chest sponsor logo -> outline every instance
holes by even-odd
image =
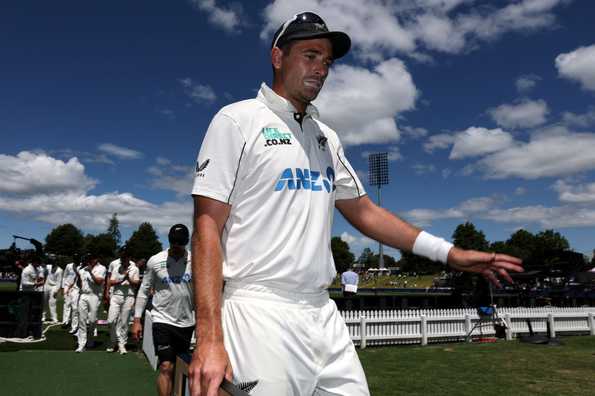
[[[188,283],[191,281],[192,277],[190,273],[185,273],[185,274],[178,276],[166,276],[161,279],[162,283],[165,284],[170,284],[172,283],[177,284],[184,283]]]
[[[263,128],[261,132],[265,140],[265,147],[281,145],[292,145],[292,140],[291,142],[292,137],[291,133],[282,132],[276,128]]]
[[[320,191],[325,191],[329,193],[335,190],[336,186],[334,185],[335,175],[333,168],[327,167],[325,177],[318,171],[312,170],[305,168],[286,168],[281,174],[275,186],[274,192],[286,190],[298,190],[303,189],[317,192]]]

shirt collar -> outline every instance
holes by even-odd
[[[257,96],[257,100],[261,101],[271,109],[275,111],[284,112],[296,113],[297,111],[293,105],[286,98],[282,97],[275,92],[270,88],[263,82],[261,86]],[[306,109],[306,115],[309,115],[313,118],[318,118],[319,114],[318,109],[313,104],[309,104]]]

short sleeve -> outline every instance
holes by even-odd
[[[234,191],[237,181],[238,173],[243,156],[246,142],[236,121],[229,116],[220,112],[213,119],[208,129],[200,148],[196,164],[194,183],[191,195],[199,195],[215,199],[228,204],[232,204]]]
[[[138,267],[134,266],[131,266],[128,272],[129,278],[130,279],[136,281],[140,280],[139,279],[139,271]]]
[[[95,276],[103,278],[105,278],[107,270],[106,269],[104,266],[98,266],[97,270],[94,270]]]
[[[366,194],[362,184],[353,168],[345,156],[342,145],[339,143],[335,154],[337,157],[337,166],[335,167],[336,175],[335,183],[336,189],[336,200],[358,198]]]

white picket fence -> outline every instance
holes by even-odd
[[[420,310],[379,310],[345,311],[341,312],[349,330],[350,335],[354,343],[362,348],[372,345],[411,344],[420,343],[424,345],[431,342],[449,342],[466,340],[469,333],[480,319],[475,309],[424,309]],[[497,308],[497,314],[507,323],[506,339],[511,340],[519,333],[529,333],[528,318],[535,333],[546,333],[548,320],[550,325],[550,336],[555,337],[556,333],[575,334],[587,333],[595,336],[595,307],[547,307],[531,308],[515,307],[513,308]],[[494,336],[495,332],[491,321],[483,321],[472,331],[472,336]]]

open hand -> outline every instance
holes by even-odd
[[[502,287],[498,277],[502,278],[511,283],[514,283],[508,272],[524,272],[521,259],[511,256],[494,252],[490,253],[471,250],[465,250],[455,247],[449,251],[448,258],[448,264],[455,270],[466,272],[478,273],[497,287]]]

